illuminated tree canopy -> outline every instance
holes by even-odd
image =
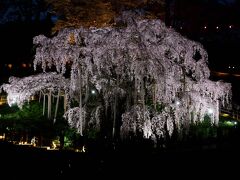
[[[69,99],[78,102],[78,105],[70,105],[68,110],[65,115],[71,125],[77,129],[81,135],[90,128],[110,128],[110,132],[114,137],[118,132],[124,137],[128,137],[130,133],[136,134],[140,133],[146,138],[151,138],[155,140],[168,134],[171,135],[174,129],[179,130],[190,125],[192,123],[201,122],[207,114],[210,117],[212,124],[218,124],[219,112],[220,106],[226,105],[231,97],[231,85],[220,81],[214,82],[209,80],[210,72],[207,63],[207,54],[201,44],[188,40],[173,30],[166,27],[160,20],[152,19],[153,20],[140,18],[134,13],[125,12],[117,21],[118,27],[94,28],[64,29],[59,32],[57,36],[50,38],[40,35],[34,38],[34,43],[37,47],[34,63],[35,68],[40,67],[45,71],[51,70],[52,67],[56,68],[57,73],[64,75],[67,67],[70,67]],[[14,83],[10,82],[13,90]]]

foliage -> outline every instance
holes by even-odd
[[[39,104],[34,102],[32,102],[29,104],[24,105],[22,110],[18,110],[17,106],[10,107],[12,108],[5,106],[6,107],[1,107],[1,116],[0,121],[1,127],[1,131],[9,134],[9,136],[15,136],[10,138],[20,138],[23,134],[27,133],[30,136],[32,136],[41,134],[45,134],[45,136],[51,136],[52,128],[52,126],[49,121],[48,121],[42,116],[42,112],[39,108]]]
[[[161,0],[141,0],[143,1],[135,0],[120,0],[116,1],[110,0],[90,0],[92,1],[84,0],[77,1],[75,0],[63,0],[59,1],[53,0],[45,0],[48,4],[52,6],[53,12],[57,14],[59,18],[54,28],[53,27],[53,32],[69,27],[73,27],[78,28],[82,26],[87,27],[99,27],[114,26],[114,19],[120,14],[122,10],[131,9],[141,9],[145,8],[146,13],[148,17],[152,17],[161,16],[164,14],[164,7],[165,1]],[[154,12],[151,10],[153,7],[158,10]]]
[[[1,113],[0,122],[1,132],[5,132],[5,133],[9,134],[9,137],[15,139],[17,138],[19,140],[21,137],[26,135],[30,137],[36,136],[40,138],[41,135],[44,138],[43,141],[50,142],[54,137],[58,136],[69,128],[67,122],[62,118],[58,114],[58,120],[55,124],[42,114],[42,105],[35,101],[32,101],[27,104],[24,105],[21,110],[15,105],[11,107],[10,107],[6,105],[1,107]]]
[[[216,138],[217,136],[217,127],[216,125],[212,125],[210,117],[207,114],[202,122],[199,122],[195,124],[191,124],[190,130],[191,132],[191,136],[195,136],[198,139],[202,140],[210,138]]]

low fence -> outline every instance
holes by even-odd
[[[238,105],[233,104],[231,108],[227,108],[221,107],[220,110],[220,115],[223,116],[228,116],[234,119],[239,120],[240,120],[240,106]]]

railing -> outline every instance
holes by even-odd
[[[232,118],[238,120],[240,120],[240,106],[238,105],[233,104],[232,107],[233,108],[225,108],[221,107],[220,109],[220,113],[222,116],[227,115]]]

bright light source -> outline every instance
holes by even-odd
[[[86,152],[86,150],[85,146],[83,146],[81,152]]]
[[[221,115],[224,117],[229,117],[229,114],[225,113]]]
[[[176,101],[176,105],[180,105],[181,103],[178,101]]]
[[[218,25],[217,27],[216,25],[216,29],[219,29]]]
[[[232,25],[229,25],[230,30],[232,27]]]
[[[0,135],[0,139],[5,139],[5,133],[2,135]]]
[[[213,109],[209,108],[208,111],[209,114],[213,114]]]
[[[11,64],[9,64],[7,65],[9,69],[11,69],[13,65]]]
[[[95,94],[97,92],[95,90],[91,90],[91,94]]]
[[[56,149],[57,146],[55,142],[53,140],[53,143],[52,141],[53,149]]]
[[[234,124],[236,125],[237,123],[235,120]]]
[[[14,104],[16,104],[19,98],[19,95],[17,94],[10,94],[12,95],[8,95],[7,98],[8,103],[10,107]]]
[[[207,29],[207,26],[204,26],[204,29]]]

